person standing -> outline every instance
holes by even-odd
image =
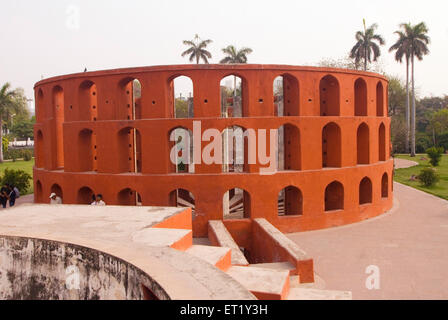
[[[103,200],[103,196],[100,194],[99,193],[96,197],[96,205],[99,206],[106,206],[106,204]]]
[[[16,197],[16,193],[13,187],[11,186],[10,185],[8,189],[7,193],[8,191],[8,196],[7,198],[9,199],[9,203],[10,207],[13,207],[15,205]]]
[[[55,205],[62,204],[62,201],[61,197],[57,196],[57,194],[55,193],[51,193],[50,198],[49,196],[50,200],[50,204],[52,205]]]
[[[7,202],[7,189],[5,184],[0,190],[0,202],[3,208],[6,208]]]

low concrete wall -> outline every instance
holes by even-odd
[[[249,263],[239,248],[238,244],[235,241],[225,226],[222,221],[215,220],[217,221],[209,221],[208,230],[208,237],[212,245],[215,246],[226,247],[231,249],[231,257],[232,265],[245,266],[249,265]]]
[[[96,300],[100,299],[123,300],[127,299],[138,300],[150,297],[158,299],[170,299],[160,285],[143,272],[134,266],[118,258],[96,250],[76,245],[45,240],[29,238],[2,236],[0,240],[0,299],[76,300]],[[142,292],[144,287],[146,295]]]
[[[313,283],[314,279],[313,260],[292,241],[266,220],[267,219],[254,219],[252,225],[252,252],[251,256],[253,259],[252,263],[290,262],[295,266],[300,279],[300,283]]]

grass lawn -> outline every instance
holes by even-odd
[[[443,155],[440,164],[436,169],[440,177],[440,181],[434,186],[430,187],[426,187],[422,185],[419,181],[410,181],[411,175],[418,175],[421,169],[432,166],[429,164],[429,157],[425,154],[420,154],[413,158],[407,155],[397,155],[394,157],[414,161],[419,163],[419,165],[411,168],[399,169],[395,170],[395,176],[394,180],[398,182],[415,188],[434,195],[444,199],[448,199],[448,155]],[[427,160],[420,160],[425,157]]]
[[[23,170],[33,176],[33,173],[34,159],[30,161],[21,161],[17,160],[16,162],[9,161],[11,162],[7,161],[0,163],[0,174],[3,176],[4,171],[6,168],[16,170]],[[27,193],[25,194],[32,194],[34,191],[33,181],[31,179],[30,183],[30,187]]]

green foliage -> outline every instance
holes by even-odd
[[[21,158],[25,159],[31,156],[31,158],[33,157],[34,153],[34,149],[30,148],[26,148],[20,149],[11,148],[5,152],[4,155],[4,159],[7,160],[11,160],[15,161],[17,159],[21,159]],[[30,160],[25,160],[28,161]]]
[[[3,185],[8,184],[16,186],[19,190],[21,194],[26,194],[30,186],[30,180],[33,180],[32,179],[31,175],[26,172],[22,170],[16,170],[8,169],[9,168],[5,169],[3,177],[1,179],[1,184]]]
[[[416,152],[419,153],[425,153],[427,149],[433,146],[433,142],[431,138],[427,135],[426,134],[421,132],[417,132],[416,135]]]
[[[439,165],[443,152],[444,154],[444,149],[440,147],[440,148],[433,147],[427,149],[426,152],[427,153],[430,160],[431,165],[435,167]]]
[[[19,118],[15,121],[14,125],[11,130],[12,135],[16,138],[20,139],[24,139],[24,140],[29,138],[33,139],[34,137],[34,132],[33,128],[35,123],[33,119],[25,118]]]
[[[389,103],[389,114],[393,116],[398,115],[405,115],[406,101],[406,92],[405,83],[398,77],[394,76],[390,76],[389,79],[388,97]]]
[[[8,150],[9,146],[9,142],[8,138],[4,137],[2,137],[2,143],[3,153],[6,153]]]
[[[433,168],[428,168],[423,168],[420,172],[420,173],[417,177],[425,187],[430,187],[437,183],[440,179],[435,169]]]
[[[175,99],[175,106],[176,118],[188,118],[189,114],[188,106],[188,102],[187,100],[177,99],[179,98]]]
[[[24,150],[23,153],[23,157],[25,161],[31,161],[33,157],[33,152],[30,150]]]

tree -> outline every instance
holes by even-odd
[[[8,120],[12,114],[16,115],[16,114],[24,112],[26,110],[26,98],[24,97],[23,90],[17,89],[12,91],[10,83],[5,83],[0,89],[0,141],[2,141],[3,129],[2,121],[6,118]],[[4,162],[3,161],[3,148],[0,148],[0,163]]]
[[[411,156],[415,158],[415,126],[416,122],[415,117],[416,112],[415,107],[415,80],[414,76],[415,62],[415,58],[422,60],[424,55],[430,54],[427,46],[431,39],[427,36],[428,30],[424,22],[422,22],[416,25],[412,25],[411,23],[403,23],[399,25],[402,30],[394,32],[399,35],[399,39],[395,45],[390,48],[393,50],[397,50],[396,57],[405,56],[407,60],[407,75],[408,73],[409,60],[411,65],[412,97],[412,106],[410,114]]]
[[[254,51],[250,48],[244,47],[239,50],[234,46],[230,45],[225,48],[222,49],[222,51],[226,56],[219,62],[222,64],[246,64],[248,59],[247,55],[251,54]],[[234,97],[236,97],[237,96],[236,77],[235,75],[234,77]]]
[[[15,122],[12,128],[11,127],[11,132],[14,137],[21,139],[26,139],[30,138],[33,139],[34,135],[34,126],[35,122],[31,119],[30,119],[23,117],[19,117]]]
[[[184,39],[183,44],[191,47],[182,53],[182,57],[186,57],[184,56],[189,55],[189,61],[192,62],[196,59],[196,62],[198,65],[201,59],[207,64],[209,63],[208,60],[212,58],[212,56],[210,52],[206,50],[207,45],[213,42],[211,41],[213,40],[201,40],[198,34],[196,34],[194,39],[192,40],[185,40]]]
[[[375,34],[375,30],[378,26],[374,24],[367,28],[366,29],[365,20],[364,21],[364,31],[358,31],[355,36],[357,41],[355,45],[352,49],[350,53],[350,58],[355,59],[355,63],[358,65],[362,59],[364,62],[364,70],[367,71],[367,63],[372,61],[372,52],[373,54],[373,61],[377,61],[378,58],[381,54],[380,45],[384,45],[385,42],[381,35]],[[379,45],[376,43],[378,41]]]
[[[404,114],[406,113],[406,108],[405,110],[404,102],[406,98],[406,91],[403,83],[401,79],[397,77],[393,76],[389,78],[389,88],[388,92],[389,110],[389,115],[394,116]]]

